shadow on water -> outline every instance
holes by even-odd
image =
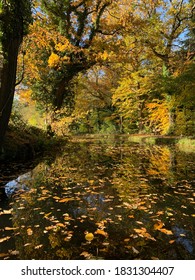
[[[195,188],[194,173],[194,155],[186,156],[172,147],[139,145],[130,143],[122,139],[88,140],[74,140],[65,147],[63,153],[51,162],[44,161],[31,171],[6,185],[5,192],[7,199],[2,201],[8,204],[0,209],[1,230],[0,235],[0,258],[6,259],[194,259],[195,255],[194,206]]]

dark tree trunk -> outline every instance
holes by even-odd
[[[7,52],[6,57],[3,58],[1,71],[0,74],[0,148],[2,145],[4,140],[10,117],[14,95],[16,79],[17,61],[17,59],[19,47],[21,43],[21,39],[19,38],[15,38],[11,40],[10,39],[8,44],[6,47]]]

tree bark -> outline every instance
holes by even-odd
[[[1,67],[0,78],[0,146],[1,148],[5,137],[6,130],[7,130],[11,112],[13,102],[15,87],[16,79],[17,63],[17,59],[19,47],[23,39],[19,38],[15,38],[11,40],[10,40],[7,46],[6,45],[7,52],[6,57],[3,57],[2,68]]]

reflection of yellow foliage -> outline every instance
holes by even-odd
[[[170,162],[171,156],[171,152],[169,148],[167,147],[160,147],[156,152],[151,154],[150,157],[150,165],[147,171],[149,175],[151,175],[162,176],[162,175],[166,176],[168,175],[171,164],[171,160]]]
[[[68,40],[65,42],[63,43],[65,44],[59,43],[55,46],[55,48],[56,50],[61,52],[68,51],[66,50],[70,49],[70,44]]]

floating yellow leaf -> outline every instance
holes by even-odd
[[[174,240],[170,240],[169,243],[172,244],[176,241]]]
[[[94,238],[94,237],[93,233],[88,233],[85,235],[85,239],[88,241],[92,241]]]
[[[33,234],[33,230],[30,228],[28,228],[27,231],[27,233],[29,236]]]

